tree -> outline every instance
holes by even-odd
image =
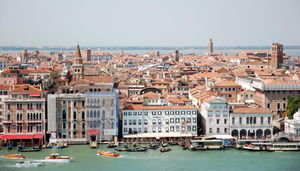
[[[289,96],[288,99],[288,103],[287,107],[288,113],[287,115],[289,119],[292,119],[293,118],[293,114],[297,112],[297,111],[300,107],[300,96],[295,97]]]

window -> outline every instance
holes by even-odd
[[[127,116],[127,112],[124,112],[123,115],[126,116]]]
[[[147,125],[148,123],[147,119],[144,119],[144,125]]]
[[[213,131],[213,129],[211,128],[209,128],[209,133],[212,133]]]
[[[62,112],[62,119],[66,119],[66,111],[64,109]]]
[[[178,126],[176,126],[176,132],[179,132],[180,131],[180,127]]]
[[[148,112],[144,112],[144,115],[148,115]]]
[[[166,127],[165,130],[167,132],[169,132],[169,127]]]
[[[256,117],[253,117],[253,124],[256,124]]]
[[[224,119],[224,124],[227,124],[227,119]]]
[[[277,109],[280,110],[280,103],[277,103]]]
[[[170,123],[174,123],[174,118],[171,118],[170,121]]]
[[[158,132],[161,132],[161,128],[158,128]]]
[[[133,112],[133,115],[136,116],[137,114],[137,112]]]
[[[195,118],[193,118],[193,123],[197,123],[197,119]]]
[[[217,133],[219,133],[220,132],[220,128],[217,128]]]
[[[154,118],[152,121],[152,124],[156,124],[156,120]]]
[[[179,117],[178,119],[177,117],[175,120],[176,123],[179,123],[180,121]]]
[[[250,124],[252,124],[253,119],[254,118],[250,117]]]
[[[268,117],[268,124],[271,124],[271,117]]]
[[[219,124],[219,119],[218,120],[217,118],[216,123]]]
[[[181,115],[185,115],[185,111],[181,111]]]
[[[141,125],[142,122],[140,118],[138,121],[138,125]]]
[[[179,115],[179,111],[176,111],[175,114],[178,115]]]
[[[165,111],[165,115],[169,115],[169,111]]]
[[[249,117],[246,118],[246,123],[249,124]]]
[[[260,120],[261,120],[261,124],[263,124],[263,117],[261,117]]]
[[[192,115],[196,115],[196,111],[191,112],[194,114]]]
[[[152,131],[153,132],[155,133],[156,132],[156,128],[153,128]]]
[[[174,129],[174,126],[171,126],[170,128],[170,132],[171,130],[173,133]]]
[[[165,119],[165,123],[168,124],[169,124],[169,119]]]
[[[124,128],[124,132],[127,132],[127,128]]]
[[[191,126],[187,126],[187,131],[191,131]]]
[[[193,126],[192,129],[194,131],[196,131],[196,126]]]
[[[132,120],[129,120],[129,125],[132,125]]]
[[[142,115],[142,112],[138,112],[138,115]]]
[[[152,115],[156,115],[156,112],[152,112]]]
[[[86,112],[82,111],[82,120],[86,119],[85,118],[85,113]]]
[[[173,115],[174,115],[174,111],[171,111],[170,114]]]
[[[161,124],[161,119],[158,119],[158,124]]]
[[[233,117],[232,117],[232,124],[233,126],[235,122],[235,118]]]
[[[228,129],[227,131],[227,128],[224,128],[224,133],[227,133]]]
[[[191,113],[191,111],[187,111],[187,114],[190,115]]]
[[[242,117],[239,117],[239,124],[242,124]]]
[[[124,120],[124,125],[127,125],[127,120]]]
[[[136,120],[134,118],[133,123],[133,125],[136,125]]]
[[[73,119],[76,120],[76,112],[74,110],[73,115]]]
[[[162,112],[160,111],[158,111],[158,115],[162,115]]]
[[[147,127],[145,127],[144,130],[145,133],[147,133]]]

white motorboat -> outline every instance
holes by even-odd
[[[67,162],[71,162],[72,158],[68,156],[61,156],[61,155],[57,153],[54,153],[49,156],[45,158],[46,159],[42,161],[47,162],[58,162],[62,163]]]

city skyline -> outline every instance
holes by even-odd
[[[221,46],[266,46],[274,42],[278,42],[288,45],[300,45],[300,40],[295,36],[300,28],[300,24],[295,22],[300,13],[297,9],[298,2],[294,0],[289,0],[288,2],[276,1],[259,1],[243,2],[232,0],[224,2],[220,1],[204,1],[200,2],[191,0],[186,3],[178,1],[153,1],[149,2],[132,0],[124,2],[122,1],[112,1],[108,2],[91,0],[84,4],[79,1],[53,1],[41,2],[33,0],[24,2],[20,1],[16,2],[4,1],[0,1],[0,24],[2,26],[0,46],[73,46],[78,40],[82,46],[207,46],[207,42],[209,38],[213,38],[216,47]],[[248,12],[244,9],[251,9]]]

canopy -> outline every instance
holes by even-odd
[[[39,139],[43,138],[43,134],[5,134],[1,137],[4,139],[32,139],[36,138],[34,139]]]
[[[87,133],[87,135],[99,135],[100,134],[100,130],[98,129],[90,129],[86,131]]]

